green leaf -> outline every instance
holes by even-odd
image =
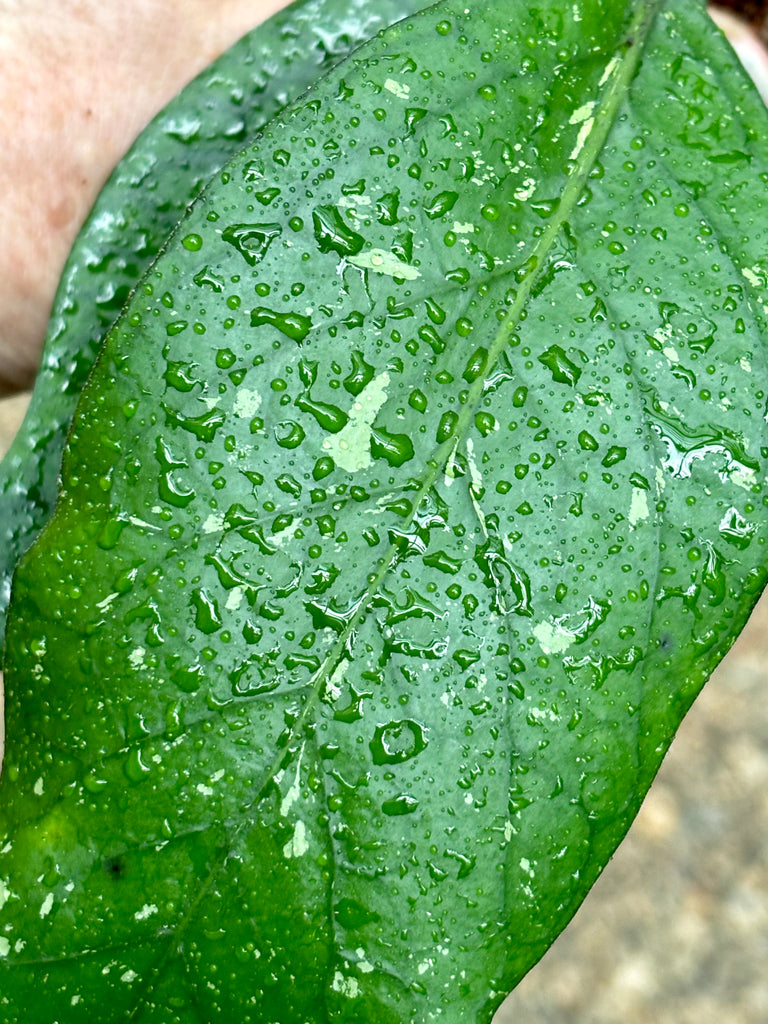
[[[766,579],[766,190],[766,112],[698,3],[541,2],[535,6],[441,4],[371,41],[271,125],[196,203],[110,333],[72,426],[58,511],[17,572],[8,633],[9,749],[0,795],[0,1001],[7,1024],[79,1020],[163,1024],[484,1021],[566,924],[629,825],[684,712],[741,627]],[[267,204],[254,198],[253,166],[262,191],[281,189]]]
[[[145,130],[111,176],[73,247],[57,291],[40,370],[25,421],[0,469],[0,646],[3,638],[12,571],[51,514],[55,502],[62,451],[75,406],[106,332],[187,206],[208,179],[272,117],[359,44],[389,24],[421,7],[419,0],[381,0],[373,10],[366,0],[298,0],[244,37],[182,91]],[[203,265],[199,279],[214,290],[224,285]],[[256,203],[268,202],[268,191],[254,187]]]

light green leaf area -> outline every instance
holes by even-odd
[[[542,2],[516,5],[442,3],[369,43],[266,131],[196,203],[111,334],[75,416],[57,513],[17,573],[8,634],[9,748],[0,796],[0,1007],[6,1024],[138,1021],[142,1024],[483,1022],[566,924],[628,827],[684,712],[741,627],[765,580],[766,322],[768,128],[763,108],[699,3]]]
[[[57,291],[38,377],[24,423],[0,468],[0,647],[2,643],[13,569],[52,513],[56,498],[62,452],[78,398],[99,351],[104,333],[115,321],[131,293],[187,207],[211,176],[288,103],[294,101],[322,74],[383,27],[419,9],[421,0],[377,0],[374,10],[368,0],[297,0],[240,40],[192,82],[147,127],[109,178],[74,245]],[[267,190],[254,193],[258,203],[271,201]]]

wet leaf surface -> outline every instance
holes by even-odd
[[[382,0],[373,7],[364,0],[299,0],[248,34],[200,75],[150,124],[112,174],[72,249],[56,295],[39,373],[26,419],[0,469],[0,642],[4,631],[12,571],[53,511],[62,452],[77,400],[101,345],[102,339],[179,218],[210,177],[280,110],[353,49],[383,27],[417,10],[420,0]]]
[[[532,8],[442,3],[365,46],[267,130],[196,203],[114,327],[77,410],[57,513],[18,571],[8,630],[9,748],[0,797],[0,1001],[6,1020],[185,1022],[484,1021],[565,925],[627,829],[685,710],[739,630],[765,581],[766,337],[766,112],[698,4],[594,2]]]

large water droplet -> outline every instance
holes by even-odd
[[[308,316],[293,312],[287,312],[283,313],[275,311],[263,306],[258,306],[251,311],[251,326],[256,327],[266,324],[274,326],[286,336],[299,343],[304,341],[312,327],[312,319]]]
[[[378,765],[389,764],[401,764],[416,756],[426,748],[427,744],[424,727],[412,719],[404,719],[377,726],[369,745],[374,763]]]
[[[249,265],[254,266],[264,258],[271,243],[281,232],[281,225],[277,223],[257,224],[239,224],[231,225],[222,232],[222,239],[238,250]]]
[[[354,255],[361,251],[365,243],[365,239],[347,225],[337,207],[330,205],[323,205],[316,208],[313,212],[313,224],[314,234],[320,251],[324,253],[335,251],[342,257],[346,257]]]

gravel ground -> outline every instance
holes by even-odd
[[[713,676],[685,720],[632,829],[566,931],[499,1010],[494,1024],[768,1024],[768,612],[768,596],[763,596],[741,638]],[[0,401],[0,454],[4,452],[22,417],[27,398],[20,396]]]

